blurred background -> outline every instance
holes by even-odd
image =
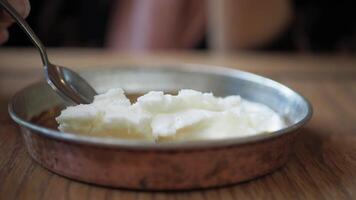
[[[179,50],[193,49],[204,51],[217,51],[221,52],[245,50],[251,51],[274,51],[312,53],[324,52],[350,54],[356,51],[356,15],[354,1],[350,0],[329,1],[307,0],[166,0],[80,0],[73,1],[67,0],[30,0],[31,10],[27,20],[34,30],[39,36],[45,45],[53,47],[100,47],[117,51],[137,51],[166,50],[170,49]],[[32,46],[19,27],[14,25],[9,28],[10,38],[3,46]]]

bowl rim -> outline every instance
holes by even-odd
[[[68,142],[89,145],[111,148],[119,148],[139,150],[175,150],[198,149],[205,149],[218,148],[238,145],[242,145],[259,142],[282,136],[290,133],[307,123],[311,118],[313,114],[313,109],[311,103],[301,94],[283,84],[266,77],[240,70],[216,65],[199,64],[181,63],[172,63],[168,64],[121,64],[114,66],[103,68],[115,68],[132,70],[139,69],[148,70],[146,69],[167,70],[165,69],[191,72],[206,73],[218,75],[223,75],[233,77],[238,77],[247,80],[262,83],[270,87],[275,88],[299,97],[306,104],[307,108],[305,116],[299,121],[284,128],[277,131],[250,136],[245,136],[241,137],[210,140],[204,140],[194,141],[154,143],[150,141],[122,139],[118,138],[94,136],[89,136],[63,132],[37,125],[28,120],[21,117],[16,113],[15,108],[17,99],[24,93],[30,89],[46,83],[43,81],[36,82],[29,85],[17,92],[11,99],[8,105],[8,111],[12,119],[21,126],[30,130],[37,134],[53,139]],[[95,69],[96,71],[98,67],[90,67],[78,71],[85,72]],[[178,68],[172,66],[180,66]]]

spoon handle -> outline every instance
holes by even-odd
[[[35,46],[36,46],[39,51],[41,55],[42,63],[43,61],[44,66],[49,66],[50,62],[49,62],[45,48],[41,41],[39,39],[28,24],[14,8],[14,7],[9,4],[7,0],[0,0],[0,4],[4,9],[15,21],[21,28],[26,34],[30,39]]]

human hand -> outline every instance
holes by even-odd
[[[7,31],[8,28],[14,21],[8,13],[0,6],[0,44],[6,42],[9,36],[8,29]],[[8,0],[11,5],[15,8],[22,17],[26,18],[28,15],[30,11],[30,5],[29,0]]]

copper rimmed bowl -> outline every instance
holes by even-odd
[[[210,91],[219,96],[237,94],[249,100],[266,104],[282,116],[286,121],[288,126],[282,130],[250,137],[175,143],[161,143],[155,144],[149,142],[87,136],[60,132],[52,127],[43,125],[43,121],[49,120],[53,121],[54,115],[51,110],[56,107],[63,105],[62,100],[43,82],[36,83],[27,87],[15,95],[9,105],[9,111],[12,118],[20,125],[22,134],[28,151],[32,158],[47,169],[63,176],[90,183],[122,188],[149,190],[174,190],[204,188],[231,184],[251,179],[268,173],[282,166],[287,161],[295,139],[295,130],[301,127],[312,117],[312,107],[304,97],[285,86],[267,78],[241,71],[226,68],[201,65],[177,64],[162,66],[122,66],[88,69],[80,73],[100,92],[115,87],[120,87],[125,89],[127,93],[141,93],[153,90],[176,91],[182,88],[189,88],[204,91]],[[41,122],[33,120],[44,114],[48,117],[43,118]]]

